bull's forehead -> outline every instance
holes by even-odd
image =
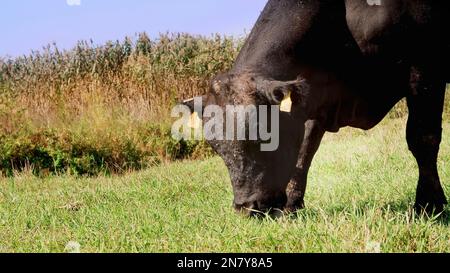
[[[257,92],[257,88],[255,83],[252,79],[245,75],[235,75],[226,80],[222,80],[216,79],[212,84],[212,96],[215,97],[219,105],[223,106],[232,105],[255,105],[256,103],[255,93]]]

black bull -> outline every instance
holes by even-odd
[[[436,167],[442,131],[442,116],[446,86],[450,73],[446,66],[449,60],[449,25],[450,11],[448,1],[404,0],[301,0],[269,0],[239,55],[231,71],[217,77],[212,81],[209,93],[203,97],[204,105],[278,105],[287,94],[292,92],[292,113],[280,113],[280,146],[275,152],[260,152],[255,141],[208,141],[223,159],[229,170],[235,196],[234,205],[237,210],[252,213],[279,210],[294,211],[303,207],[309,167],[325,132],[337,132],[341,127],[349,126],[367,130],[377,125],[397,102],[406,97],[409,110],[409,117],[407,125],[407,141],[410,149],[417,161],[420,173],[415,207],[421,211],[441,212],[447,202]]]

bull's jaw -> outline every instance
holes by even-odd
[[[221,147],[218,151],[225,163],[229,171],[234,193],[234,206],[237,211],[242,212],[246,215],[253,216],[261,215],[266,213],[279,215],[285,208],[287,201],[286,189],[289,182],[293,176],[295,171],[298,156],[304,135],[304,116],[300,113],[300,109],[293,109],[292,113],[284,113],[280,115],[280,144],[277,150],[269,152],[263,152],[258,149],[259,145],[252,146],[252,144],[247,142],[231,142],[219,144],[215,143],[214,147]]]

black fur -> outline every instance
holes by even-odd
[[[240,209],[267,211],[274,208],[293,210],[303,207],[308,169],[325,131],[336,132],[342,127],[350,126],[367,130],[377,125],[398,101],[406,97],[410,111],[408,126],[408,144],[419,165],[420,173],[416,208],[441,211],[447,202],[437,172],[436,163],[441,137],[441,126],[445,86],[450,74],[447,66],[449,59],[449,23],[450,13],[448,1],[406,0],[381,0],[381,6],[369,6],[366,0],[269,0],[267,4],[230,72],[217,78],[205,100],[206,104],[275,104],[280,102],[277,93],[289,84],[296,96],[293,112],[281,116],[281,144],[278,151],[270,153],[259,152],[253,143],[217,141],[210,143],[222,157],[230,171],[235,195],[235,208]]]

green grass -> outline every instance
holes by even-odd
[[[179,162],[121,176],[93,178],[78,178],[67,176],[39,179],[30,174],[19,174],[14,178],[1,178],[0,183],[0,252],[62,252],[69,241],[80,242],[82,252],[364,252],[370,250],[372,245],[380,243],[382,252],[450,252],[450,237],[449,218],[429,219],[418,217],[411,212],[414,199],[417,176],[417,168],[404,140],[404,120],[389,120],[370,132],[345,129],[338,135],[327,135],[312,167],[306,200],[307,208],[299,213],[296,218],[288,217],[276,220],[268,219],[261,220],[245,218],[234,213],[231,207],[232,192],[226,169],[219,158],[196,162]],[[450,125],[446,124],[439,165],[446,193],[450,195]]]

